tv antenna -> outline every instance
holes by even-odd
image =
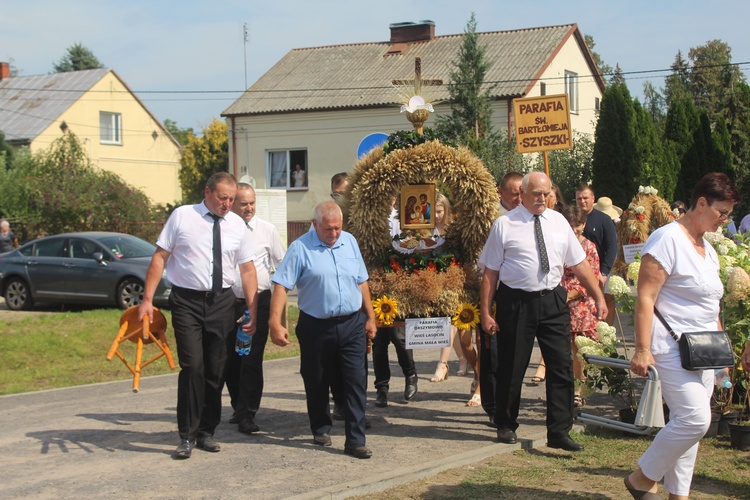
[[[244,87],[246,91],[248,87],[247,80],[247,56],[246,49],[248,41],[248,28],[247,23],[243,23],[243,43],[244,65],[244,74],[245,80],[244,78],[245,85]]]

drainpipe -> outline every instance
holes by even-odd
[[[239,177],[237,174],[237,146],[236,142],[235,121],[235,116],[230,117],[231,131],[232,158],[233,160],[233,174],[237,180]]]

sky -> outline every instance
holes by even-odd
[[[357,0],[219,0],[212,2],[189,0],[131,0],[116,2],[101,0],[1,0],[0,61],[12,62],[22,76],[47,74],[73,44],[80,43],[90,50],[105,66],[114,69],[159,120],[172,119],[180,127],[200,131],[232,104],[242,93],[291,49],[351,43],[388,41],[390,23],[433,20],[437,36],[462,33],[472,11],[476,13],[477,31],[497,31],[576,23],[584,34],[593,36],[597,51],[607,65],[619,65],[625,73],[668,69],[680,49],[686,58],[690,49],[719,38],[732,48],[732,59],[746,75],[750,72],[749,2],[745,0],[669,0],[585,1],[581,0],[524,2],[501,0],[382,0],[378,2]],[[646,76],[658,88],[663,86],[665,72],[626,75],[626,81],[633,97],[640,97]],[[248,34],[244,43],[243,27],[246,23]]]

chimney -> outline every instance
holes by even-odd
[[[10,78],[11,74],[10,73],[10,64],[7,62],[0,62],[0,82],[4,79]]]
[[[423,20],[416,23],[410,22],[393,23],[389,25],[391,35],[390,40],[391,44],[407,43],[424,41],[428,41],[435,38],[435,23],[430,20]]]

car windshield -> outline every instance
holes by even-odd
[[[151,257],[156,250],[156,246],[139,238],[127,234],[122,236],[111,236],[103,238],[99,240],[101,244],[112,251],[119,259],[125,259],[143,257]]]

